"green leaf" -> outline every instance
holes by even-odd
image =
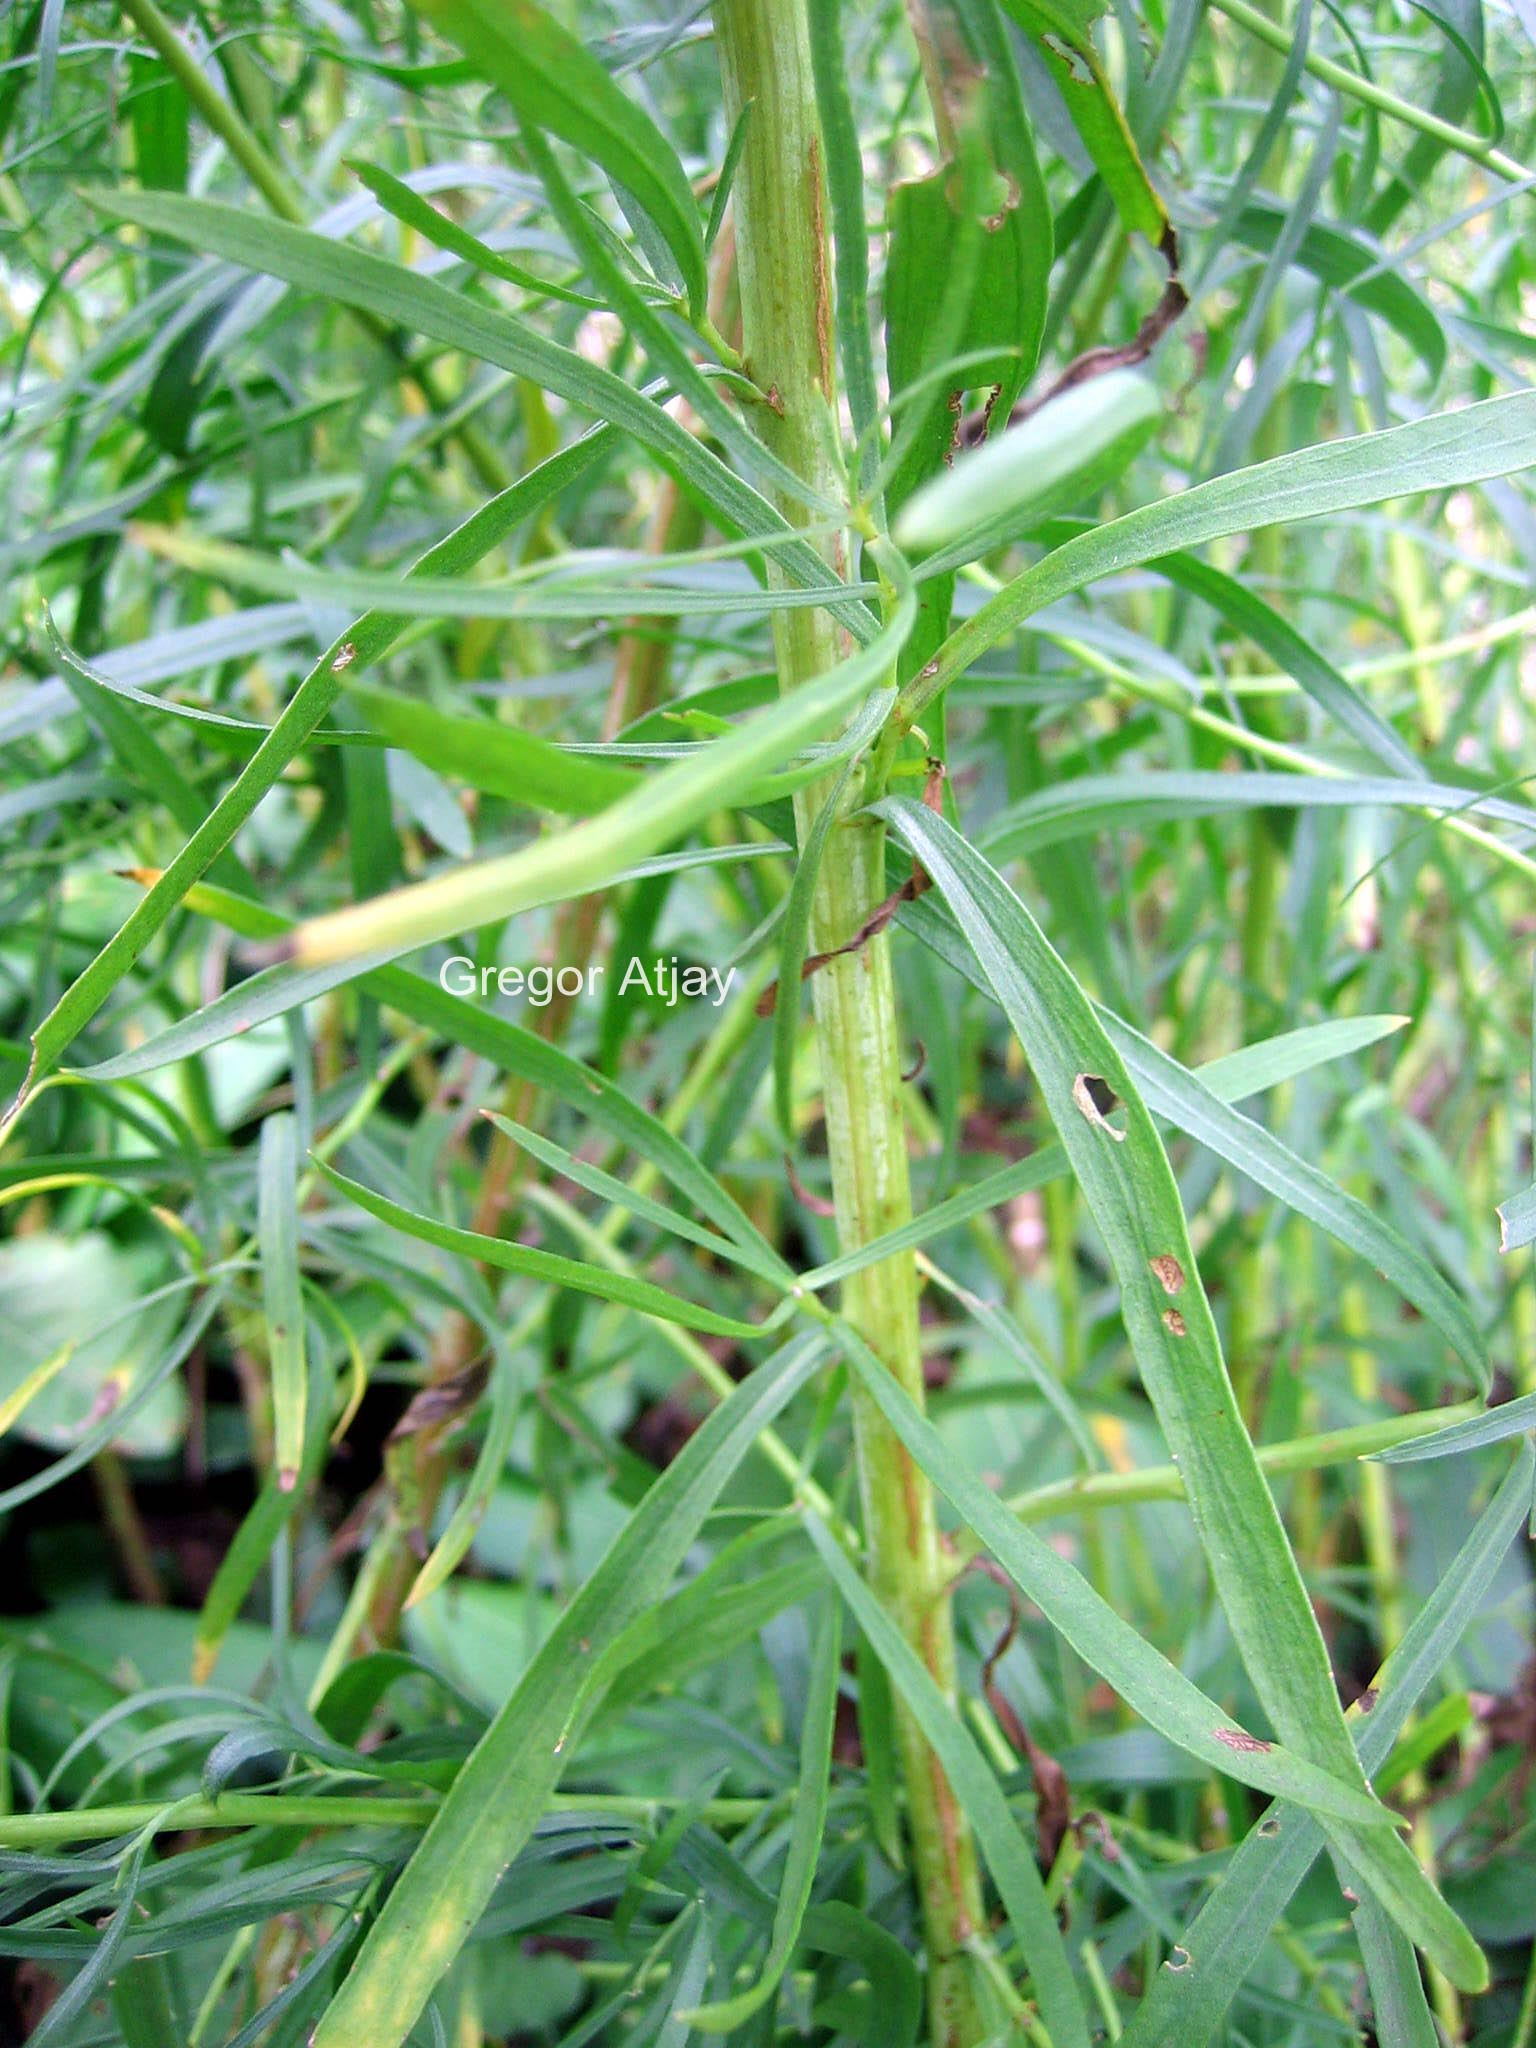
[[[1127,370],[1116,370],[1072,388],[972,454],[963,454],[908,501],[897,519],[893,536],[902,547],[922,552],[945,551],[928,569],[938,571],[979,555],[1046,515],[1078,501],[1120,474],[1154,431],[1163,414],[1158,394],[1148,380]]]
[[[1536,1393],[1513,1399],[1483,1414],[1471,1416],[1433,1433],[1376,1454],[1382,1462],[1411,1463],[1457,1455],[1536,1430]]]
[[[296,1185],[298,1176],[297,1123],[291,1112],[268,1116],[262,1126],[258,1175],[259,1205],[258,1239],[261,1259],[262,1291],[271,1376],[277,1479],[282,1491],[293,1491],[303,1462],[308,1388],[304,1318],[298,1262]]]
[[[358,978],[361,989],[447,1041],[483,1057],[505,1072],[549,1092],[635,1151],[726,1235],[783,1274],[789,1272],[748,1216],[688,1147],[614,1083],[537,1034],[464,997],[449,993],[440,983],[395,967],[383,967]],[[218,919],[243,936],[268,940],[293,931],[291,918],[204,883],[187,892],[187,908]],[[149,1067],[139,1067],[149,1049],[139,1049],[80,1072],[95,1080],[122,1078],[131,1071],[149,1071],[164,1062],[158,1054],[149,1053]],[[286,988],[281,1007],[263,1014],[279,1014],[301,998]],[[217,1001],[239,1003],[249,981]],[[171,1028],[164,1038],[198,1022],[195,1017]],[[236,1010],[227,1028],[237,1031],[244,1020]],[[197,1014],[205,1019],[218,1003]],[[164,1058],[180,1056],[173,1048]]]
[[[918,804],[889,798],[878,807],[942,892],[1018,1036],[1112,1261],[1131,1345],[1173,1458],[1184,1475],[1191,1511],[1216,1589],[1261,1703],[1286,1747],[1327,1772],[1363,1788],[1321,1634],[1285,1532],[1236,1404],[1171,1170],[1149,1111],[1087,998],[1008,885],[944,822]],[[1452,1981],[1471,1991],[1488,1980],[1482,1954],[1398,1836],[1332,1822],[1336,1842],[1358,1864],[1383,1904]]]
[[[411,0],[416,11],[459,47],[478,75],[494,85],[526,121],[569,142],[639,203],[661,234],[682,279],[695,318],[704,312],[708,286],[697,206],[676,153],[646,113],[625,95],[595,56],[531,0]]]
[[[853,1370],[908,1451],[1023,1594],[1076,1651],[1145,1722],[1212,1769],[1325,1816],[1372,1828],[1394,1828],[1400,1819],[1357,1782],[1351,1783],[1241,1729],[1130,1625],[1050,1543],[1019,1522],[999,1498],[954,1455],[886,1369],[850,1327],[839,1321],[833,1331]]]
[[[774,1012],[774,1101],[780,1132],[787,1144],[793,1141],[793,1067],[802,1006],[802,973],[807,955],[817,881],[828,836],[838,822],[859,756],[851,756],[823,801],[802,843],[780,924],[777,990]]]
[[[956,433],[956,404],[967,390],[990,392],[989,416],[1002,426],[1037,359],[1044,322],[1049,258],[1049,216],[1031,151],[1022,181],[998,172],[983,107],[972,107],[956,162],[893,188],[888,199],[889,249],[883,297],[891,404],[899,423],[888,495],[896,506],[943,468]],[[933,290],[938,274],[947,279],[944,292]]]
[[[914,1248],[1021,1194],[1042,1188],[1071,1170],[1061,1145],[1045,1144],[1025,1159],[1002,1168],[929,1209],[908,1224],[799,1276],[803,1286],[817,1291],[899,1251]],[[1347,1019],[1300,1029],[1226,1056],[1193,1071],[1222,1102],[1235,1102],[1378,1040],[1408,1022],[1398,1017]],[[925,940],[935,929],[935,919],[913,920]],[[947,937],[952,928],[946,919],[936,928]],[[909,908],[920,912],[930,907],[922,902]],[[952,958],[948,950],[940,946],[941,957]]]
[[[427,765],[474,788],[537,809],[588,815],[635,789],[637,778],[631,771],[575,753],[492,718],[443,711],[422,701],[378,686],[349,681],[346,690],[368,725],[394,746],[405,749]]]
[[[1392,2043],[1394,2048],[1441,2048],[1442,2038],[1429,2008],[1419,1965],[1410,1943],[1381,1909],[1372,1895],[1352,1881],[1350,1888],[1361,1894],[1351,1913],[1365,1964],[1371,1999],[1373,2027],[1378,2041]],[[1340,1877],[1355,1879],[1346,1861],[1340,1860]]]
[[[742,1321],[687,1302],[656,1285],[535,1248],[459,1228],[405,1208],[317,1160],[318,1170],[336,1190],[384,1223],[422,1241],[501,1270],[528,1276],[554,1286],[574,1289],[660,1319],[711,1334],[746,1340],[769,1334],[781,1322],[790,1305],[784,1302],[762,1326]]]
[[[1376,251],[1354,231],[1341,226],[1315,222],[1305,228],[1293,260],[1332,289],[1342,292],[1395,328],[1423,362],[1432,382],[1437,382],[1445,367],[1447,348],[1445,332],[1430,304],[1397,269],[1384,268]],[[1253,249],[1268,253],[1278,244],[1286,221],[1285,210],[1278,202],[1255,196],[1240,212],[1233,227],[1234,237]]]
[[[943,1769],[956,1800],[970,1822],[1021,1949],[1045,2025],[1056,2048],[1088,2048],[1089,2037],[1085,2013],[1062,1938],[1039,1875],[1031,1846],[1014,1818],[994,1774],[958,1715],[820,1518],[807,1513],[806,1530],[836,1588],[869,1641]]]
[[[790,582],[832,593],[838,619],[861,641],[874,630],[865,606],[840,595],[842,588],[810,542],[800,538],[766,500],[654,400],[615,375],[541,335],[516,316],[483,305],[391,260],[336,240],[227,205],[166,195],[94,190],[86,196],[100,211],[273,277],[330,302],[338,302],[512,372],[632,435],[710,505],[727,528],[751,536],[780,538],[777,558]]]
[[[1536,463],[1536,393],[1521,391],[1375,433],[1318,445],[1230,473],[1131,512],[1071,539],[1003,587],[953,633],[918,686],[910,686],[903,715],[920,716],[921,708],[986,651],[1048,605],[1101,577],[1218,538],[1516,473]]]
[[[31,1063],[21,1091],[0,1128],[17,1114],[31,1089],[51,1071],[195,883],[207,872],[328,713],[340,691],[343,673],[351,675],[385,654],[409,623],[395,614],[367,613],[330,647],[306,676],[272,728],[223,797],[192,831],[187,844],[160,876],[114,936],[66,990],[33,1034]],[[612,441],[611,431],[599,427],[543,463],[478,510],[419,559],[412,574],[461,574],[587,469]]]
[[[1159,1969],[1123,2036],[1123,2048],[1203,2048],[1261,1954],[1273,1929],[1324,1843],[1323,1833],[1312,1820],[1270,1811],[1244,1839],[1205,1904],[1178,1939],[1182,1960]],[[1512,1541],[1528,1513],[1536,1454],[1527,1446],[1439,1583],[1376,1678],[1376,1701],[1369,1714],[1350,1716],[1353,1737],[1366,1770],[1379,1772],[1422,1694],[1486,1600]]]
[[[663,1597],[714,1502],[758,1435],[805,1383],[825,1353],[821,1338],[799,1338],[764,1363],[704,1422],[642,1501],[559,1621],[459,1775],[363,1942],[359,1955],[314,2032],[311,2048],[398,2048],[476,1925],[502,1873],[531,1836],[562,1773],[566,1741],[600,1657],[634,1620]]]
[[[545,278],[503,257],[420,194],[380,166],[352,160],[348,167],[391,215],[428,239],[433,245],[472,264],[476,269],[537,295],[586,308],[597,309],[603,302]]]
[[[1520,1249],[1536,1241],[1536,1186],[1531,1186],[1499,1204],[1496,1212],[1500,1221],[1500,1251],[1505,1252]]]
[[[879,398],[870,331],[868,237],[862,150],[849,90],[841,0],[825,0],[806,11],[833,229],[836,329],[845,390],[859,458],[860,492],[869,494],[878,466]],[[733,169],[739,134],[751,112],[750,105],[741,116],[727,156],[727,170]]]
[[[655,1201],[538,1133],[498,1112],[486,1111],[487,1119],[547,1168],[602,1198],[616,1211],[649,1221],[667,1234],[680,1237],[722,1260],[739,1264],[777,1288],[782,1287],[788,1270],[778,1258],[766,1256],[753,1245],[738,1243],[698,1225],[668,1205]]]
[[[1001,861],[1108,828],[1133,830],[1168,820],[1272,808],[1401,808],[1445,813],[1502,816],[1507,809],[1521,809],[1474,789],[1412,779],[1346,775],[1317,777],[1292,772],[1138,769],[1132,772],[1077,777],[1032,793],[991,820],[980,843],[992,859]]]
[[[306,963],[353,959],[382,948],[396,954],[496,919],[603,887],[634,862],[666,845],[718,808],[741,800],[760,775],[786,762],[798,748],[847,715],[858,699],[883,682],[911,626],[915,605],[907,590],[876,640],[797,689],[720,741],[699,748],[694,757],[668,766],[599,815],[509,855],[475,864],[298,927],[295,952]]]
[[[1172,234],[1167,212],[1146,171],[1125,118],[1106,75],[1093,38],[1093,23],[1105,8],[1096,0],[1002,0],[1002,5],[1036,45],[1058,87],[1069,114],[1126,228],[1140,232],[1161,250]]]
[[[841,1647],[840,1607],[833,1599],[822,1601],[811,1656],[809,1681],[801,1732],[799,1767],[785,1864],[767,1955],[757,1981],[741,1993],[680,2015],[684,2023],[705,2033],[730,2033],[741,2027],[774,1996],[793,1955],[811,1896],[822,1847],[830,1778]]]
[[[1220,1100],[1181,1064],[1121,1021],[1106,1018],[1105,1027],[1152,1110],[1168,1118],[1252,1180],[1365,1259],[1445,1336],[1483,1391],[1489,1385],[1490,1369],[1485,1346],[1464,1304],[1423,1254],[1378,1212],[1340,1188],[1261,1125]]]

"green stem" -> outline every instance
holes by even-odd
[[[291,1795],[280,1793],[224,1794],[212,1799],[134,1802],[68,1811],[0,1816],[0,1849],[41,1849],[78,1841],[105,1840],[150,1829],[180,1832],[271,1826],[302,1828],[399,1826],[425,1829],[442,1804],[436,1797]],[[679,1800],[592,1792],[552,1795],[549,1804],[552,1811],[603,1814],[653,1827],[667,1818]],[[698,1818],[719,1826],[743,1825],[759,1819],[765,1802],[752,1798],[718,1798],[698,1809]]]
[[[1480,1403],[1468,1402],[1439,1409],[1396,1416],[1256,1448],[1260,1465],[1268,1475],[1301,1472],[1354,1461],[1434,1432],[1454,1422],[1482,1412]],[[1185,1480],[1177,1467],[1169,1463],[1125,1473],[1100,1473],[1053,1483],[1011,1498],[1006,1505],[1023,1521],[1032,1523],[1059,1515],[1185,1498]]]
[[[1403,99],[1364,76],[1321,55],[1309,52],[1304,61],[1305,70],[1336,90],[1443,143],[1448,148],[1514,182],[1528,181],[1532,173],[1488,142]],[[1214,8],[1273,48],[1288,53],[1295,41],[1295,27],[1272,20],[1244,0],[1211,0]]]
[[[722,0],[714,12],[730,123],[755,102],[734,193],[744,355],[754,382],[771,397],[761,428],[776,454],[827,499],[843,494],[834,448],[832,317],[822,158],[804,0]],[[852,1249],[908,1221],[911,1207],[896,1008],[888,947],[884,935],[831,963],[812,983],[834,1203],[840,1245]],[[978,1863],[969,1827],[936,1758],[904,1710],[897,1726],[915,1872],[924,1913],[933,2048],[974,2048],[987,2033],[967,1948],[984,1924]],[[854,1425],[869,1582],[946,1697],[955,1698],[955,1650],[931,1488],[866,1396],[854,1397]],[[904,1253],[852,1277],[844,1288],[843,1312],[918,1404],[924,1396],[914,1260]],[[857,933],[885,894],[883,833],[870,821],[858,818],[834,828],[821,863],[811,923],[814,950],[830,951]],[[775,646],[781,689],[791,691],[841,658],[840,635],[828,613],[806,609],[775,613]],[[796,798],[802,842],[827,792],[812,788]],[[805,507],[785,500],[784,515],[804,525]],[[832,566],[844,567],[843,546],[825,543]]]

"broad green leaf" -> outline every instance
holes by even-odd
[[[810,1898],[822,1849],[830,1779],[841,1642],[840,1606],[830,1597],[822,1601],[811,1656],[809,1683],[801,1731],[799,1768],[789,1841],[767,1956],[756,1982],[744,1991],[681,2015],[687,2025],[709,2034],[735,2032],[773,1998],[794,1953]]]
[[[630,1623],[664,1596],[716,1499],[760,1432],[806,1382],[825,1354],[820,1337],[797,1339],[763,1364],[707,1419],[653,1486],[559,1621],[459,1775],[363,1942],[362,1949],[314,2032],[311,2048],[399,2048],[482,1914],[503,1871],[531,1836],[562,1773],[566,1740],[599,1659]]]
[[[951,635],[919,687],[910,687],[904,711],[913,716],[980,656],[1040,610],[1102,576],[1233,534],[1513,474],[1536,464],[1536,393],[1517,392],[1397,427],[1316,446],[1222,476],[1117,518],[1066,542],[1006,585]]]
[[[1244,1839],[1205,1904],[1179,1938],[1180,1963],[1168,1962],[1158,1971],[1123,2036],[1124,2048],[1203,2048],[1252,1969],[1291,1898],[1325,1843],[1321,1829],[1310,1818],[1270,1811]],[[1352,1713],[1349,1726],[1365,1769],[1374,1774],[1381,1769],[1418,1701],[1484,1603],[1512,1541],[1528,1514],[1536,1455],[1527,1446],[1375,1681],[1375,1704],[1368,1714]]]
[[[684,171],[672,147],[646,113],[624,93],[592,53],[532,0],[412,0],[412,7],[461,50],[476,72],[495,86],[526,121],[569,142],[637,201],[665,239],[696,317],[705,310],[707,279],[698,211]]]
[[[229,790],[197,826],[186,845],[107,944],[63,994],[33,1034],[31,1062],[25,1082],[5,1121],[14,1117],[32,1087],[55,1068],[68,1046],[90,1021],[193,885],[206,873],[328,713],[341,689],[342,678],[383,656],[409,623],[396,615],[368,613],[321,656]],[[418,560],[416,570],[425,575],[463,573],[576,478],[612,443],[610,431],[600,427],[543,463],[476,512]]]
[[[1002,5],[1036,45],[1058,87],[1069,114],[1126,228],[1142,233],[1156,247],[1169,254],[1172,234],[1167,212],[1148,175],[1093,40],[1093,23],[1104,10],[1097,0],[1002,0]]]
[[[1118,475],[1153,432],[1163,414],[1158,394],[1147,378],[1119,369],[1071,389],[969,455],[963,453],[903,505],[893,533],[900,546],[924,552],[944,550],[935,567],[946,567],[984,552],[1038,519],[1078,500]]]
[[[259,1219],[258,1230],[262,1277],[262,1291],[271,1378],[276,1469],[280,1489],[293,1491],[303,1461],[308,1387],[304,1314],[299,1273],[297,1193],[298,1164],[297,1125],[291,1112],[270,1115],[262,1125],[258,1174]]]
[[[888,496],[898,506],[945,466],[958,430],[958,403],[967,391],[988,393],[988,418],[1002,428],[1037,359],[1045,314],[1045,291],[1049,268],[1049,215],[1032,150],[1020,174],[1005,173],[997,164],[991,130],[989,89],[983,84],[981,105],[972,104],[956,158],[924,177],[898,183],[888,196],[889,250],[883,296],[891,403],[897,426]],[[947,280],[944,292],[933,290],[937,274]]]
[[[1131,1346],[1173,1457],[1184,1474],[1191,1511],[1212,1578],[1259,1699],[1285,1745],[1325,1771],[1363,1788],[1316,1616],[1233,1394],[1171,1169],[1149,1112],[1092,1006],[1021,902],[1000,878],[942,819],[907,800],[887,799],[879,808],[943,894],[1026,1052],[1078,1182],[1110,1254]],[[1334,1823],[1338,1845],[1357,1863],[1387,1910],[1457,1985],[1470,1990],[1487,1982],[1487,1966],[1477,1947],[1398,1836]]]
[[[670,765],[599,815],[509,855],[483,862],[302,925],[295,935],[295,952],[302,963],[345,961],[381,949],[394,955],[520,911],[601,888],[631,864],[678,838],[714,810],[742,799],[759,776],[790,759],[800,747],[845,717],[861,697],[883,682],[910,629],[915,607],[907,590],[876,639],[750,719],[729,736],[699,749],[696,757]]]
[[[805,1528],[833,1584],[867,1638],[946,1774],[954,1797],[969,1820],[1022,1952],[1042,2017],[1055,2048],[1088,2048],[1089,2035],[1083,2005],[1062,1938],[1036,1867],[1032,1847],[1011,1812],[997,1780],[966,1727],[919,1658],[819,1517],[808,1513]]]
[[[408,1209],[317,1161],[318,1170],[339,1193],[394,1229],[465,1258],[561,1287],[570,1288],[701,1332],[745,1340],[772,1333],[789,1309],[786,1302],[762,1325],[728,1317],[681,1299],[659,1286],[526,1245],[462,1229]]]
[[[948,1447],[853,1329],[838,1321],[833,1332],[853,1370],[908,1451],[1023,1594],[1144,1721],[1212,1769],[1324,1815],[1369,1828],[1395,1828],[1401,1820],[1356,1781],[1352,1783],[1240,1728],[1108,1604],[1078,1569],[1043,1538],[1017,1520],[999,1498]]]

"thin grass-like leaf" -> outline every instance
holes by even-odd
[[[485,1907],[499,1876],[531,1833],[561,1775],[565,1740],[598,1657],[635,1617],[662,1596],[720,1491],[757,1436],[803,1385],[823,1354],[821,1339],[799,1338],[765,1363],[707,1420],[652,1488],[560,1621],[465,1766],[364,1941],[356,1961],[314,2033],[313,2048],[398,2048]]]

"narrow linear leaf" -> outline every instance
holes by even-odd
[[[396,967],[385,967],[359,977],[359,987],[455,1046],[461,1046],[565,1102],[648,1162],[723,1233],[786,1278],[790,1270],[719,1181],[675,1135],[611,1081],[544,1038],[427,978]],[[198,884],[187,892],[187,908],[220,921],[242,936],[269,940],[292,932],[292,919],[209,884]],[[82,1076],[102,1081],[152,1069],[163,1062],[158,1054],[151,1054],[149,1069],[130,1064],[146,1056],[137,1051],[80,1071]]]
[[[1240,1728],[1133,1628],[1051,1544],[1015,1519],[1003,1502],[957,1458],[855,1331],[838,1321],[833,1332],[850,1365],[909,1452],[1018,1587],[1080,1655],[1151,1726],[1214,1770],[1314,1811],[1368,1827],[1395,1828],[1401,1821],[1368,1791]]]
[[[831,1597],[821,1602],[811,1654],[810,1673],[801,1734],[799,1765],[789,1841],[768,1951],[761,1974],[753,1986],[725,2000],[682,2013],[683,2023],[706,2033],[731,2033],[743,2025],[774,1996],[794,1953],[814,1885],[827,1809],[841,1650],[841,1607]]]
[[[687,1302],[656,1285],[538,1249],[453,1226],[405,1208],[317,1160],[317,1169],[336,1190],[384,1223],[422,1241],[491,1266],[587,1294],[706,1333],[746,1340],[767,1335],[782,1321],[791,1304],[783,1303],[763,1325],[748,1323]]]
[[[276,1471],[279,1487],[288,1492],[295,1488],[304,1453],[308,1386],[304,1317],[299,1270],[296,1190],[298,1173],[297,1122],[290,1112],[269,1115],[262,1126],[258,1172],[258,1235],[273,1404]]]
[[[1122,516],[1069,540],[1006,585],[951,635],[912,700],[914,714],[980,656],[1045,606],[1109,574],[1229,535],[1510,475],[1536,465],[1536,393],[1521,391],[1375,433],[1318,445],[1230,473]]]
[[[1536,1394],[1518,1397],[1486,1412],[1449,1425],[1444,1429],[1376,1454],[1381,1462],[1410,1463],[1457,1455],[1536,1430]]]
[[[816,888],[828,836],[837,824],[859,756],[851,755],[820,807],[800,849],[780,925],[777,989],[774,1011],[773,1063],[775,1108],[780,1132],[787,1144],[793,1141],[793,1067],[802,1006],[802,971],[807,957]]]
[[[1259,1959],[1272,1930],[1324,1844],[1321,1828],[1304,1817],[1271,1811],[1245,1837],[1204,1905],[1179,1937],[1180,1964],[1164,1963],[1125,2030],[1123,2048],[1203,2048]],[[1351,1732],[1366,1770],[1379,1771],[1422,1695],[1484,1603],[1510,1545],[1528,1515],[1536,1453],[1527,1445],[1448,1569],[1375,1680],[1376,1703],[1368,1715],[1351,1714]]]
[[[474,265],[477,269],[540,296],[591,309],[599,308],[601,301],[533,273],[496,252],[424,197],[380,166],[354,161],[348,167],[391,215],[427,238],[433,245]]]
[[[827,592],[840,622],[861,641],[870,638],[874,624],[862,602],[841,596],[841,587],[811,543],[798,538],[780,514],[660,405],[621,378],[543,336],[510,313],[487,307],[380,255],[222,203],[100,189],[86,195],[98,210],[331,300],[341,302],[527,379],[634,437],[704,498],[730,530],[781,540],[777,556],[790,582]]]
[[[386,614],[368,613],[321,656],[228,791],[191,834],[180,854],[161,874],[118,931],[63,994],[33,1035],[31,1063],[22,1089],[0,1127],[16,1115],[32,1087],[56,1067],[67,1047],[91,1020],[194,883],[206,873],[328,713],[340,691],[342,677],[379,658],[398,639],[408,621]],[[534,469],[480,509],[420,558],[413,574],[460,574],[580,475],[613,443],[611,429],[598,428]]]
[[[1145,1102],[1088,1000],[1024,906],[1003,881],[942,819],[905,799],[887,799],[878,807],[945,897],[1023,1046],[1114,1267],[1130,1342],[1173,1457],[1184,1475],[1193,1518],[1215,1585],[1259,1699],[1285,1745],[1322,1769],[1364,1790],[1322,1637],[1287,1537],[1235,1401],[1170,1166]],[[1397,1836],[1333,1822],[1330,1829],[1407,1932],[1460,1987],[1472,1990],[1488,1981],[1483,1955]]]
[[[956,1800],[968,1817],[1021,1948],[1045,2025],[1056,2048],[1089,2048],[1086,2017],[1066,1949],[1035,1864],[1033,1850],[1009,1808],[996,1778],[952,1706],[819,1517],[808,1513],[805,1528],[831,1580],[873,1648],[945,1772]]]
[[[471,787],[533,808],[587,816],[634,789],[637,776],[631,771],[572,752],[492,718],[452,713],[392,690],[348,680],[347,693],[373,730],[442,774],[456,778]]]
[[[679,837],[713,810],[740,799],[760,775],[779,766],[849,712],[861,697],[884,681],[916,615],[910,588],[903,593],[877,638],[690,759],[671,764],[601,814],[507,856],[467,866],[441,877],[301,925],[294,938],[297,957],[307,963],[352,959],[381,947],[397,954],[489,921],[605,886],[627,866]]]
[[[476,72],[497,88],[525,120],[576,147],[638,201],[662,235],[682,278],[694,316],[704,312],[708,281],[697,207],[677,154],[643,109],[628,98],[593,54],[532,0],[412,0],[412,7],[461,50]]]
[[[437,1984],[472,1932],[501,1874],[531,1835],[564,1768],[566,1739],[598,1660],[629,1624],[663,1596],[716,1499],[760,1433],[806,1382],[825,1354],[822,1339],[799,1338],[759,1366],[702,1425],[642,1501],[566,1611],[466,1763],[364,1940],[360,1953],[315,2030],[310,2048],[400,2048]]]

